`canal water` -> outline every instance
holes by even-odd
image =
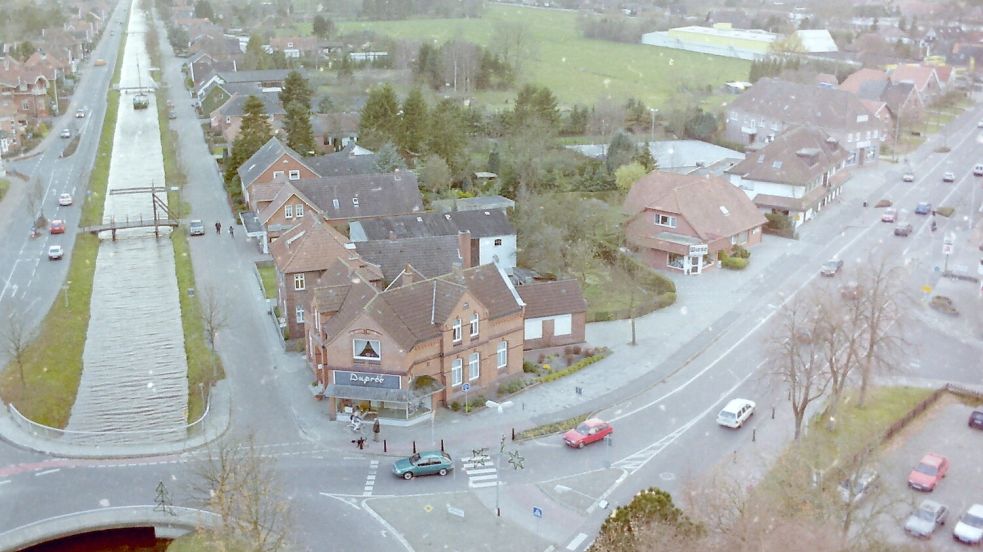
[[[83,370],[77,398],[67,427],[71,441],[110,444],[143,443],[184,438],[187,406],[187,367],[173,249],[167,228],[161,228],[161,238],[156,238],[152,228],[118,230],[116,242],[104,231],[97,258],[90,310],[90,320],[83,355]],[[134,0],[127,29],[128,34],[123,57],[120,102],[104,209],[104,223],[154,219],[153,198],[148,191],[128,193],[142,188],[165,187],[162,155],[155,95],[149,94],[150,107],[138,111],[133,108],[133,92],[125,89],[153,85],[144,35],[149,22]],[[157,198],[166,202],[166,194],[158,193]]]

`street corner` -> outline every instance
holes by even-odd
[[[489,508],[472,492],[461,492],[419,496],[367,499],[365,504],[395,530],[415,550],[502,550],[501,543],[508,542],[508,550],[540,552],[550,546],[550,543],[529,531],[496,515],[494,507]]]
[[[541,492],[553,502],[581,514],[589,514],[599,507],[598,503],[607,495],[608,491],[624,473],[621,469],[603,469],[595,471],[541,483],[537,485]]]

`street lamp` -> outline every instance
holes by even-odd
[[[504,409],[513,405],[513,401],[506,401],[502,403],[498,403],[494,401],[489,400],[484,404],[489,408],[495,408],[499,414],[503,413]],[[502,471],[501,459],[505,449],[505,443],[506,437],[503,433],[501,436],[499,451],[496,463],[496,468],[499,472],[500,476]],[[496,516],[501,517],[500,506],[500,493],[501,481],[497,481],[495,486],[496,492],[495,502]]]
[[[654,133],[655,129],[656,115],[659,110],[654,108],[650,108],[649,110],[651,114],[651,136],[650,140],[654,143]]]

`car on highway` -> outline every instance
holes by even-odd
[[[946,171],[943,175],[942,179],[944,183],[945,182],[954,182],[955,178],[955,177],[954,173],[950,171]]]
[[[438,475],[443,476],[453,469],[453,462],[449,454],[441,451],[421,451],[409,457],[398,460],[393,464],[393,471],[394,475],[409,480],[416,476],[429,475]]]
[[[563,434],[563,440],[566,445],[575,448],[582,448],[586,445],[599,441],[613,432],[613,428],[611,424],[600,419],[592,418],[581,423],[575,428],[570,430]]]
[[[735,429],[741,428],[746,421],[754,414],[756,403],[746,399],[737,398],[731,400],[727,404],[718,414],[716,420],[719,425]]]
[[[51,245],[48,249],[48,256],[49,260],[59,260],[63,258],[63,249],[61,245]]]
[[[932,210],[932,204],[925,202],[919,202],[913,212],[918,215],[925,215],[929,214]]]
[[[199,219],[192,219],[189,224],[189,234],[192,236],[199,236],[204,235],[205,231],[203,221]]]
[[[71,138],[72,134],[71,129],[67,128],[65,128],[60,132],[59,136],[64,139]]]
[[[65,232],[65,225],[64,220],[56,219],[51,221],[49,228],[50,234],[61,234]]]
[[[68,206],[72,205],[73,201],[71,194],[67,193],[63,193],[59,195],[58,202],[59,206]]]
[[[902,178],[903,182],[913,182],[914,180],[914,176],[913,172],[909,171],[908,171],[904,173]]]
[[[954,539],[967,544],[980,544],[983,540],[983,504],[973,504],[963,516],[961,516],[958,522],[953,529],[953,537]]]
[[[893,208],[887,208],[882,214],[881,221],[887,223],[891,223],[896,222],[897,214],[897,209]]]
[[[869,495],[877,484],[878,474],[876,470],[870,469],[863,469],[853,477],[849,477],[841,481],[838,487],[839,494],[843,502],[850,503],[859,501]]]
[[[926,538],[930,537],[939,527],[945,524],[945,520],[949,511],[947,507],[937,502],[926,499],[919,506],[907,519],[904,526],[904,530],[910,535],[917,537]]]
[[[106,61],[103,59],[99,58],[94,60],[93,65],[98,67],[106,65]]]
[[[913,231],[913,226],[909,223],[898,223],[895,227],[893,232],[895,236],[906,237],[910,235]]]
[[[977,163],[974,167],[973,172],[974,176],[983,176],[983,163]]]
[[[949,462],[947,458],[941,455],[933,453],[929,453],[923,456],[919,464],[910,472],[907,483],[909,487],[915,490],[927,492],[933,491],[938,484],[945,477],[949,467]]]
[[[84,118],[86,114],[85,110],[80,108],[76,110],[75,114],[75,118],[80,118],[78,119]]]
[[[176,113],[173,109],[168,112],[168,119],[173,120],[177,118],[177,114]]]
[[[821,276],[834,277],[838,272],[840,272],[843,266],[843,260],[839,259],[831,259],[823,263],[820,272]]]
[[[983,430],[983,411],[973,411],[970,415],[968,422],[968,427]]]

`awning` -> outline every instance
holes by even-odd
[[[411,403],[418,399],[414,394],[407,390],[403,389],[391,389],[333,384],[329,384],[323,394],[327,397],[366,401],[381,401],[397,403]]]

